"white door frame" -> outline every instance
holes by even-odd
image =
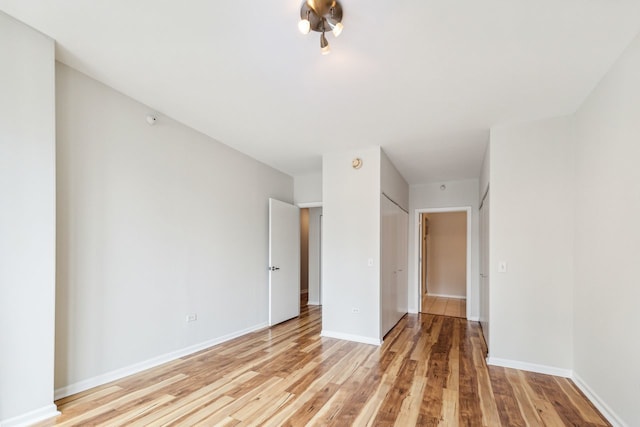
[[[472,221],[471,214],[473,209],[469,206],[461,207],[431,208],[415,209],[415,236],[414,240],[416,259],[416,278],[418,297],[418,311],[421,312],[422,308],[421,278],[420,247],[421,238],[420,233],[420,218],[422,213],[438,213],[461,212],[466,212],[467,220],[466,267],[466,318],[471,321],[471,308],[473,304],[471,289],[471,281],[472,277],[471,270],[471,233]]]

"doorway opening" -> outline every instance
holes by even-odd
[[[307,305],[308,301],[309,263],[309,208],[302,208],[300,211],[300,303],[301,307]]]
[[[470,245],[470,208],[448,208],[444,209],[425,209],[417,211],[418,221],[418,274],[420,311],[426,313],[456,317],[468,318],[468,307],[467,300],[470,295]]]
[[[322,298],[321,285],[321,245],[322,223],[322,207],[319,206],[300,208],[300,242],[301,246],[300,255],[300,290],[301,306],[312,305],[321,305]]]

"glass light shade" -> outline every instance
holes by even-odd
[[[329,45],[327,43],[327,45],[321,48],[321,54],[323,55],[327,55],[331,53],[331,50]]]
[[[298,24],[299,31],[303,34],[308,34],[310,31],[310,21],[307,19],[301,19]]]
[[[342,23],[340,22],[338,22],[334,27],[333,25],[332,31],[335,37],[338,37],[341,33],[343,29],[344,28]]]

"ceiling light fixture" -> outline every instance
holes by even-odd
[[[299,29],[302,34],[308,34],[311,30],[322,33],[320,39],[321,53],[324,55],[330,53],[330,47],[324,32],[332,32],[336,38],[340,35],[344,27],[342,23],[343,13],[341,4],[336,0],[305,0],[302,4],[300,11],[300,15],[301,19],[298,24]]]

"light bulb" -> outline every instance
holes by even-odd
[[[326,55],[330,53],[330,47],[325,35],[324,31],[321,36],[320,41],[321,51],[322,55]]]
[[[310,21],[307,19],[301,19],[298,24],[299,31],[303,34],[307,35],[310,31]]]
[[[338,37],[341,33],[343,29],[344,28],[342,23],[340,22],[339,22],[334,26],[332,27],[332,31],[335,37]]]

